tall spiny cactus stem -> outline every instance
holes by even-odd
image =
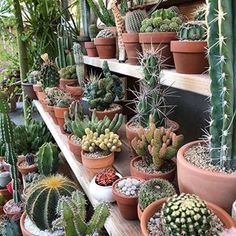
[[[81,47],[82,46],[78,43],[74,43],[73,46],[73,50],[74,56],[76,67],[76,71],[79,83],[79,85],[83,87],[84,85],[85,69],[83,59],[83,55]]]
[[[80,0],[80,10],[82,21],[84,34],[85,36],[89,36],[89,31],[90,15],[90,10],[87,0]]]

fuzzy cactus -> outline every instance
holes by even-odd
[[[57,147],[57,146],[51,143],[44,143],[39,149],[39,150],[37,153],[37,162],[39,171],[41,175],[49,176],[50,175],[54,174],[57,168],[57,167],[59,160],[58,154],[59,154]]]
[[[68,66],[59,70],[60,77],[64,79],[77,79],[76,68],[76,66],[74,65],[70,65],[72,66]]]
[[[60,217],[56,220],[53,223],[55,227],[63,227],[67,236],[84,235],[93,235],[99,231],[104,225],[106,220],[109,215],[109,209],[106,203],[102,203],[96,206],[94,213],[89,222],[86,222],[86,201],[83,193],[79,191],[73,192],[71,197],[63,197],[59,200],[57,208],[57,213]]]
[[[26,206],[25,205],[26,212],[28,216],[35,224],[39,229],[44,230],[46,229],[51,230],[52,228],[52,223],[57,217],[57,210],[56,212],[58,201],[64,196],[71,196],[72,192],[76,191],[76,185],[67,178],[60,175],[56,175],[54,176],[50,176],[41,178],[27,189]]]
[[[114,38],[115,37],[114,33],[107,29],[105,29],[101,30],[97,35],[96,38]]]
[[[75,43],[74,42],[73,47],[74,58],[76,66],[76,71],[79,84],[79,85],[83,87],[84,85],[85,71],[83,59],[83,55],[81,45],[79,43]]]
[[[138,200],[139,206],[142,211],[153,202],[162,198],[169,197],[170,197],[176,194],[176,192],[174,186],[166,180],[158,179],[152,179],[145,182],[144,182],[139,191],[138,198]]]
[[[177,235],[196,236],[203,235],[209,235],[211,224],[212,214],[210,210],[206,205],[204,201],[202,201],[198,196],[183,193],[182,194],[174,196],[167,200],[167,201],[163,206],[161,212],[161,220],[163,228],[164,233],[168,236]]]
[[[97,174],[96,173],[95,180],[95,181],[98,185],[103,186],[110,186],[119,178],[116,173],[116,172],[117,171],[112,168],[109,168],[105,169]]]

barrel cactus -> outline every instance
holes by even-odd
[[[105,29],[101,30],[97,35],[96,38],[114,38],[115,37],[114,33],[107,29]]]
[[[39,229],[43,230],[48,229],[48,230],[52,229],[52,223],[57,217],[57,210],[56,212],[58,201],[64,196],[71,196],[72,192],[76,191],[76,185],[67,178],[60,175],[56,175],[54,176],[44,177],[40,179],[32,185],[31,184],[27,190],[26,207],[25,206],[27,215],[30,219]]]
[[[203,235],[209,235],[209,233],[211,226],[212,213],[211,212],[206,205],[204,201],[202,201],[198,196],[183,193],[178,196],[176,195],[169,199],[167,201],[163,206],[161,212],[161,220],[163,228],[165,235],[169,236],[176,235],[196,236]]]
[[[193,14],[195,22],[196,21],[204,21],[206,20],[206,16],[207,6],[206,4],[203,4],[201,5],[195,10]]]

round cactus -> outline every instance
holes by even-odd
[[[72,192],[76,190],[76,185],[67,178],[60,175],[56,175],[54,176],[44,177],[39,180],[29,187],[27,191],[26,208],[26,212],[28,216],[35,224],[39,229],[43,230],[52,228],[52,223],[57,217],[56,211],[58,202],[63,196],[71,196]]]
[[[96,38],[111,38],[115,37],[114,33],[107,29],[105,29],[101,30],[97,35]]]
[[[178,196],[176,195],[169,199],[163,206],[161,212],[161,220],[163,228],[165,235],[171,236],[174,235],[196,236],[203,235],[209,235],[209,231],[211,227],[211,223],[212,215],[211,211],[207,207],[205,203],[198,197],[194,195],[182,193]]]
[[[176,192],[172,184],[165,180],[159,179],[152,179],[145,182],[144,183],[141,187],[139,193],[139,201],[138,199],[139,206],[142,211],[149,205],[153,202],[162,198],[172,196],[176,194]]]
[[[194,20],[197,21],[204,21],[206,20],[206,16],[207,6],[206,4],[203,4],[197,8],[194,12],[193,14],[194,16]]]

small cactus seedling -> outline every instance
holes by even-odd
[[[110,186],[119,178],[116,173],[116,171],[112,168],[109,168],[105,169],[97,174],[96,173],[95,181],[98,185],[103,186]]]

